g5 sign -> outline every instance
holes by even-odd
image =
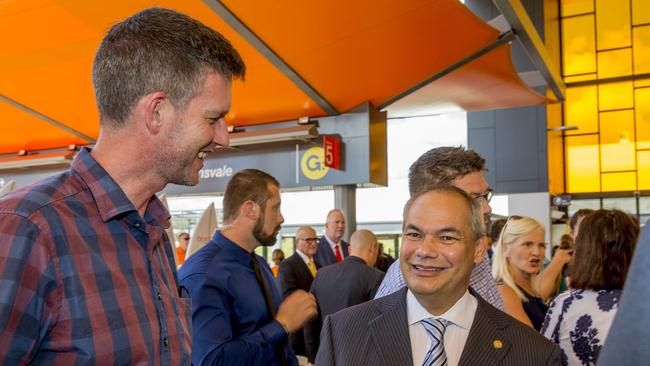
[[[328,173],[329,169],[324,163],[324,151],[322,147],[310,147],[304,154],[301,160],[301,170],[304,176],[311,180],[318,180],[324,177]]]

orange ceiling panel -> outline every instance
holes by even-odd
[[[330,1],[280,1],[224,0],[224,4],[254,33],[276,52],[339,111],[344,112],[367,100],[377,105],[412,86],[496,40],[500,33],[486,24],[458,1],[422,0]]]

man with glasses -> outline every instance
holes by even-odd
[[[320,266],[314,259],[318,244],[318,238],[314,229],[310,227],[304,226],[297,229],[295,239],[296,251],[293,255],[280,263],[277,279],[283,298],[286,298],[297,290],[309,291],[317,270]],[[305,339],[302,328],[290,334],[290,338],[292,346],[296,355],[307,356],[305,345]]]
[[[489,203],[492,197],[493,193],[484,176],[485,166],[485,160],[473,150],[462,147],[440,147],[429,150],[422,155],[409,168],[409,190],[411,196],[435,186],[444,185],[452,185],[463,190],[477,200],[481,208],[485,224],[489,221],[489,217],[492,211]],[[496,283],[491,274],[490,263],[486,253],[484,260],[476,264],[471,274],[470,285],[478,294],[491,304],[499,309],[504,310],[503,301],[496,287]],[[375,298],[386,296],[402,288],[406,285],[402,274],[399,268],[399,261],[395,261],[388,270]]]

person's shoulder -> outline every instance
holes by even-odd
[[[0,199],[0,213],[7,214],[12,214],[28,218],[38,212],[43,208],[57,203],[65,198],[79,193],[82,189],[75,181],[73,176],[70,171],[66,171],[47,178],[7,194]]]
[[[211,240],[200,249],[189,257],[180,268],[178,271],[178,275],[179,281],[182,281],[189,277],[200,275],[210,276],[213,272],[217,272],[221,275],[220,266],[219,262],[225,259],[220,255],[221,248],[215,244],[214,240]]]
[[[330,315],[332,322],[343,321],[347,321],[357,319],[367,319],[371,314],[375,314],[383,312],[398,305],[401,302],[405,302],[406,288],[386,296],[349,307]]]

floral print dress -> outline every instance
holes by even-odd
[[[558,295],[551,304],[544,320],[541,331],[543,335],[561,347],[561,359],[562,365],[595,365],[599,354],[604,344],[618,307],[618,303],[622,293],[620,289],[613,290],[575,290],[567,291]]]

